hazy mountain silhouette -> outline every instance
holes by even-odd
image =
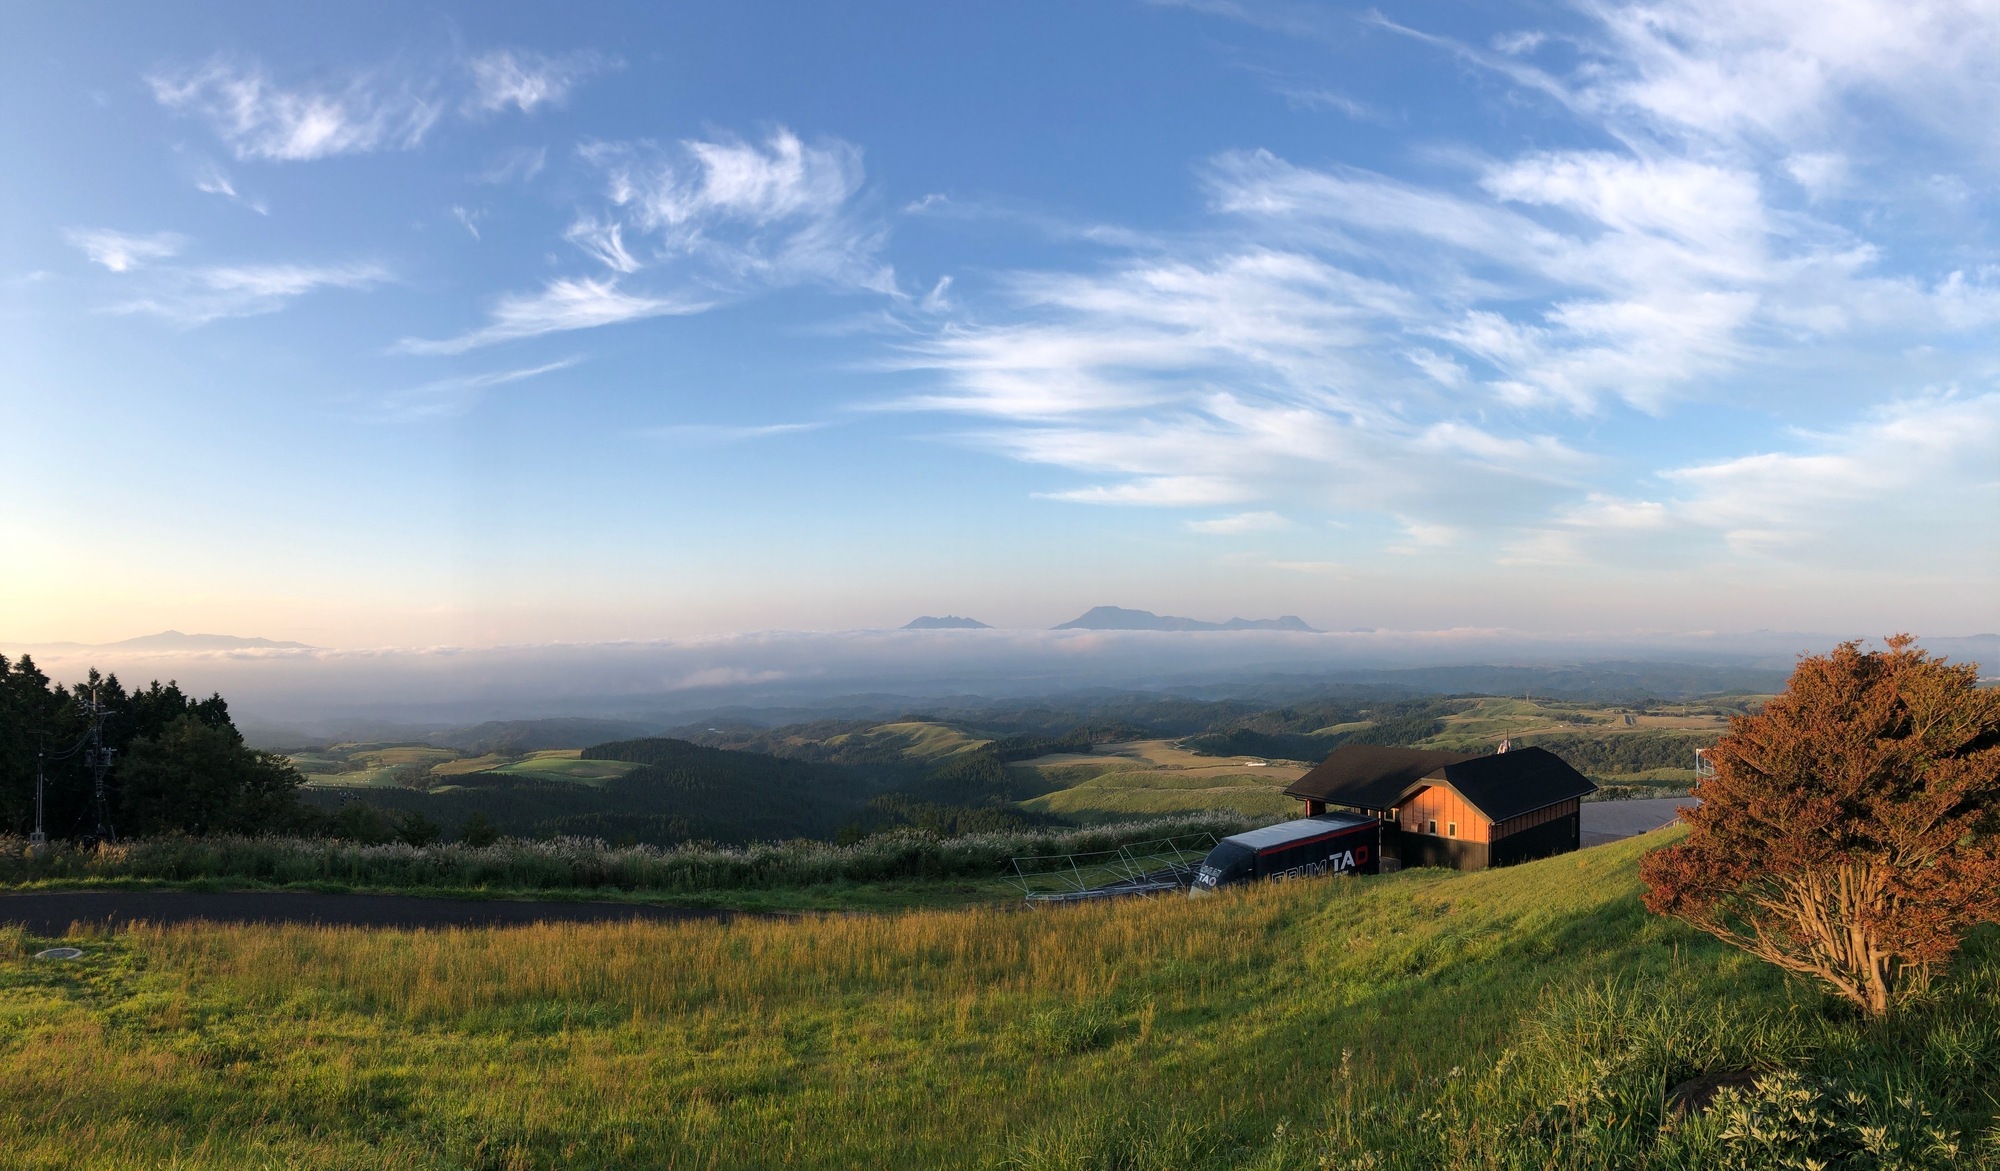
[[[971,618],[949,615],[944,616],[920,616],[907,624],[901,629],[910,630],[941,629],[991,629],[990,625]]]
[[[260,648],[267,649],[312,649],[305,643],[213,634],[190,634],[169,630],[152,635],[142,636],[101,645],[110,648],[141,650],[212,650]]]
[[[1232,618],[1225,622],[1216,623],[1175,616],[1161,616],[1148,611],[1127,609],[1114,606],[1098,606],[1071,622],[1059,625],[1053,629],[1188,631],[1271,630],[1319,633],[1298,617],[1289,615],[1271,619],[1254,619]]]

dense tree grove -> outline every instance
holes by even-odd
[[[1898,635],[1884,652],[1864,653],[1852,642],[1800,662],[1786,690],[1755,715],[1739,718],[1711,752],[1716,772],[1694,790],[1702,805],[1683,814],[1691,829],[1685,841],[1649,855],[1642,864],[1650,909],[1685,920],[1780,967],[1816,978],[1871,1015],[1880,1016],[1927,983],[1953,956],[1970,926],[2000,919],[2000,692],[1978,688],[1975,667],[1945,663]]]
[[[196,701],[170,682],[127,692],[116,676],[101,676],[94,670],[74,688],[53,683],[25,654],[15,663],[0,655],[0,833],[27,834],[33,827],[37,752],[45,752],[46,798],[45,827],[51,838],[79,838],[95,827],[91,778],[80,745],[90,725],[79,703],[92,695],[111,711],[102,728],[103,743],[116,752],[107,783],[111,823],[122,836],[259,832],[300,828],[309,816],[295,796],[302,779],[284,758],[248,748],[231,720],[226,701],[219,695]]]

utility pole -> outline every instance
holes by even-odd
[[[85,762],[92,772],[96,824],[91,835],[94,845],[116,841],[116,834],[109,821],[106,793],[105,778],[117,750],[105,748],[102,741],[102,724],[111,711],[98,702],[96,688],[92,686],[89,700],[81,704],[82,710],[90,719]]]
[[[47,840],[44,825],[45,781],[44,760],[46,753],[46,732],[37,730],[37,766],[35,792],[35,826],[30,838],[30,850],[38,853],[46,847]]]

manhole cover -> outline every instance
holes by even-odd
[[[41,951],[35,954],[35,959],[66,960],[80,958],[85,954],[82,950],[74,947],[58,947]]]

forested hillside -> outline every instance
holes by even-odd
[[[107,781],[108,820],[120,835],[244,833],[296,830],[311,819],[294,794],[303,779],[283,757],[247,748],[220,694],[197,700],[170,682],[128,692],[118,678],[92,672],[74,689],[53,683],[26,654],[14,663],[0,655],[0,833],[25,835],[33,829],[38,751],[45,776],[45,828],[52,838],[78,838],[92,834],[97,824],[86,737],[91,725],[81,703],[91,696],[109,711],[98,733],[113,762]]]

